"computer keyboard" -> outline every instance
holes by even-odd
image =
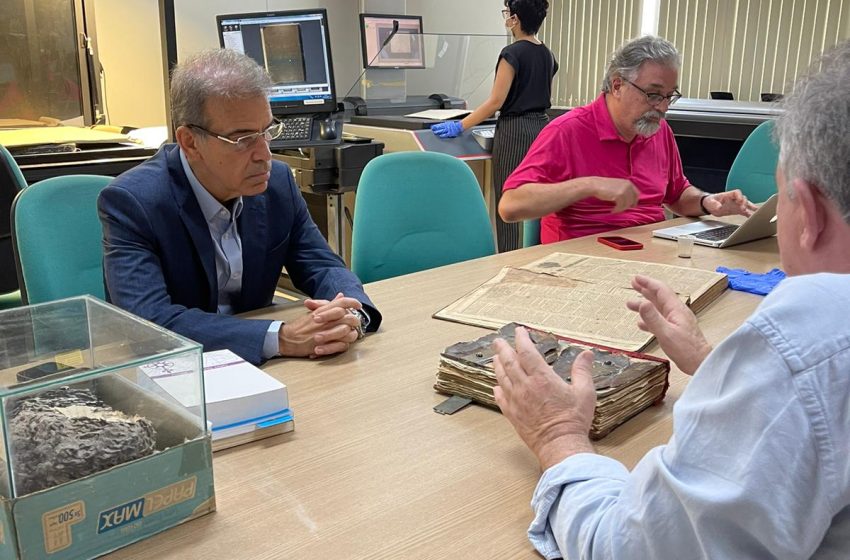
[[[705,240],[714,241],[722,240],[728,238],[740,226],[734,225],[726,225],[728,226],[719,227],[694,234],[694,237]]]
[[[283,140],[305,140],[310,138],[312,125],[312,116],[306,116],[302,117],[289,117],[281,119],[283,126],[283,131],[281,135],[278,139]]]

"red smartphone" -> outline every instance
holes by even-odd
[[[638,250],[643,248],[642,244],[636,241],[620,236],[601,236],[597,238],[599,242],[619,250]]]

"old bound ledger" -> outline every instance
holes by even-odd
[[[652,335],[638,329],[636,316],[627,310],[626,301],[641,298],[631,287],[631,279],[638,274],[653,277],[666,283],[697,313],[726,290],[726,276],[720,273],[670,265],[561,253],[553,254],[518,268],[507,267],[480,287],[435,314],[436,318],[495,329],[511,322],[518,322],[539,329],[594,344],[634,351],[642,350],[653,340]]]
[[[569,381],[573,362],[576,356],[588,348],[595,354],[592,368],[597,397],[597,402],[590,432],[591,439],[602,439],[615,428],[651,405],[662,401],[668,386],[669,361],[651,356],[620,351],[556,337],[550,333],[532,329],[528,331],[539,351],[562,379]],[[511,323],[494,333],[472,341],[458,343],[449,347],[441,354],[439,367],[434,388],[441,393],[461,396],[491,407],[496,407],[493,391],[496,381],[493,365],[493,340],[503,338],[513,346],[516,323]]]

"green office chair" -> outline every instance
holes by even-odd
[[[528,247],[535,246],[540,244],[540,219],[534,219],[532,220],[527,220],[523,221],[523,228],[522,247]]]
[[[779,154],[779,150],[772,137],[774,121],[768,120],[756,127],[744,142],[732,165],[726,181],[726,191],[738,188],[753,202],[760,203],[766,200],[777,191],[775,175]]]
[[[96,204],[99,193],[111,181],[112,177],[93,175],[72,175],[52,178],[37,182],[18,194],[12,206],[12,236],[19,281],[24,303],[35,304],[73,296],[88,294],[105,300],[102,266],[102,231]]]
[[[22,304],[21,294],[18,288],[18,280],[16,275],[14,254],[12,245],[10,215],[12,203],[17,194],[28,185],[20,169],[12,156],[4,146],[0,145],[0,310],[16,307]]]
[[[492,229],[480,187],[470,168],[460,160],[444,154],[427,152],[399,152],[382,155],[370,161],[364,169],[357,190],[353,223],[352,248],[352,269],[364,283],[370,282],[494,254],[495,247]]]

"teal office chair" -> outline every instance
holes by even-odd
[[[773,119],[764,122],[754,129],[743,144],[732,165],[726,181],[726,190],[741,189],[744,195],[753,202],[760,203],[766,200],[777,191],[775,175],[779,154],[779,150],[772,137],[774,125]]]
[[[20,306],[22,301],[15,269],[15,262],[11,236],[11,228],[10,217],[12,202],[19,192],[26,187],[27,183],[20,169],[12,156],[4,146],[0,145],[0,310]]]
[[[534,219],[532,220],[527,220],[523,221],[523,228],[522,247],[528,247],[535,246],[540,244],[540,219]]]
[[[427,152],[399,152],[382,155],[370,161],[364,169],[358,185],[353,222],[352,249],[352,269],[364,283],[370,282],[494,254],[495,247],[492,229],[480,187],[470,168],[460,160],[444,154]]]
[[[88,294],[105,300],[102,266],[102,229],[97,213],[96,201],[101,190],[111,181],[112,177],[93,175],[71,175],[51,178],[35,183],[19,193],[12,206],[12,236],[18,275],[24,303],[35,304],[73,296]]]

